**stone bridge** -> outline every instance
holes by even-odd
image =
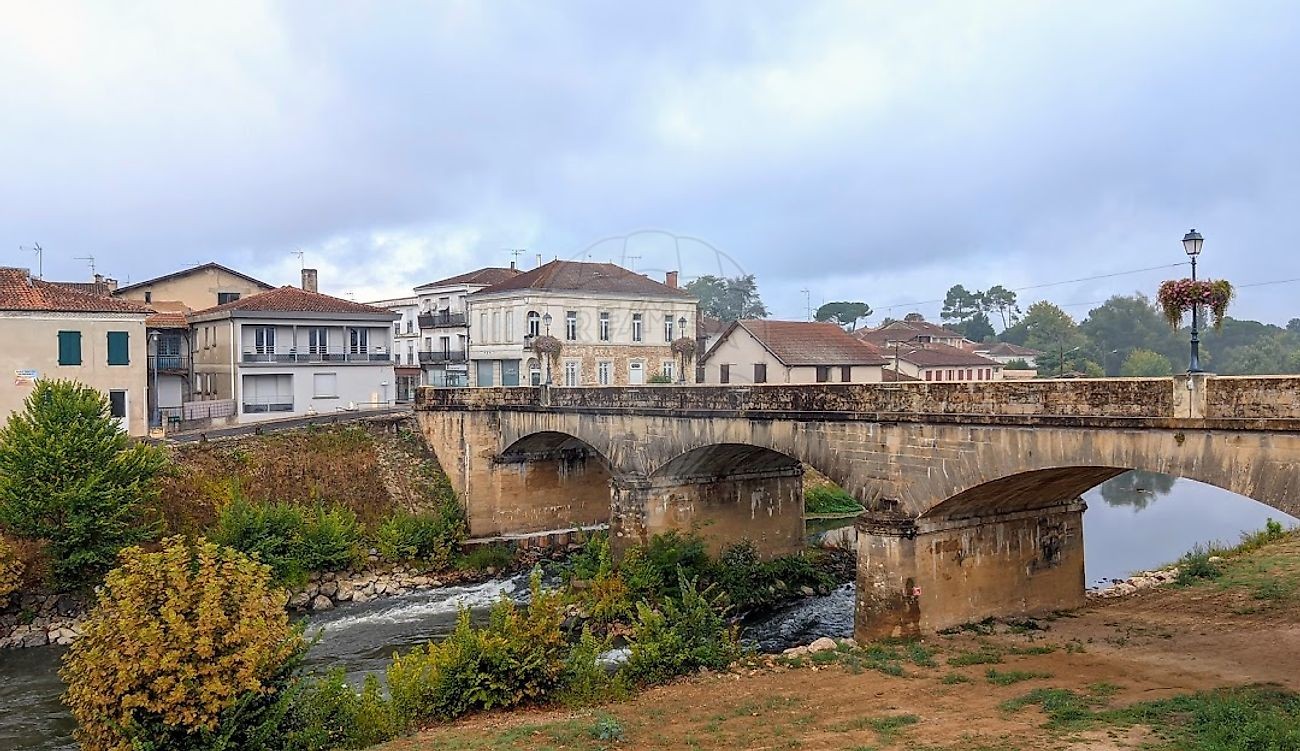
[[[608,522],[616,550],[668,529],[694,529],[717,546],[749,537],[769,556],[798,550],[803,544],[802,474],[805,464],[824,474],[859,499],[869,511],[859,518],[857,634],[863,638],[921,633],[992,615],[1011,615],[1078,606],[1083,598],[1082,492],[1131,468],[1201,480],[1300,516],[1300,378],[1195,376],[1171,378],[727,387],[420,389],[416,413],[423,430],[466,505],[475,536],[506,535]]]

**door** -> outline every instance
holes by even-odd
[[[111,390],[108,392],[110,411],[110,416],[116,420],[119,428],[122,432],[127,432],[129,428],[128,415],[128,392],[124,390]]]
[[[629,363],[629,385],[642,385],[645,383],[644,364],[639,361],[633,361]]]

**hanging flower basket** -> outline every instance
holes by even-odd
[[[687,337],[681,337],[671,342],[671,348],[672,352],[686,359],[692,358],[696,351],[697,345],[694,339]]]
[[[1194,306],[1205,306],[1210,311],[1212,324],[1216,331],[1221,329],[1229,305],[1235,293],[1231,283],[1225,280],[1193,280],[1185,278],[1163,282],[1159,288],[1157,299],[1167,322],[1176,329],[1181,327],[1183,316],[1192,311]]]
[[[559,356],[562,350],[563,346],[560,340],[555,337],[548,335],[541,335],[534,338],[532,342],[532,349],[536,352],[545,356],[549,359],[553,360]]]

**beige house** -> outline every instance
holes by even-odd
[[[219,264],[210,262],[141,282],[118,287],[111,294],[117,298],[132,300],[148,304],[177,303],[191,310],[200,310],[227,303],[255,294],[273,289],[271,285]]]
[[[392,404],[396,397],[394,365],[392,358],[394,312],[333,297],[310,290],[286,286],[189,314],[195,399],[229,402],[240,423],[295,416],[382,407]],[[315,271],[304,271],[304,286],[315,288]]]
[[[794,321],[744,320],[730,323],[701,360],[705,384],[747,384],[875,383],[882,381],[885,360],[876,348],[856,339],[834,323]]]
[[[882,353],[889,361],[888,368],[922,381],[938,382],[1003,380],[1003,364],[960,348],[934,343],[904,345],[900,342],[882,349]]]
[[[854,336],[879,348],[883,351],[897,343],[908,345],[939,344],[962,349],[968,349],[974,344],[965,339],[961,334],[939,325],[928,322],[918,313],[910,313],[901,320],[891,321],[880,326],[856,331]]]
[[[0,420],[22,407],[36,379],[72,379],[106,393],[111,412],[129,434],[139,436],[147,434],[146,405],[147,362],[145,321],[150,312],[143,304],[80,292],[67,286],[33,279],[26,269],[0,268],[0,343],[0,374]]]
[[[668,272],[663,283],[613,264],[555,260],[468,295],[470,386],[539,385],[548,381],[558,386],[610,386],[637,385],[657,381],[680,382],[680,358],[672,352],[672,341],[685,336],[694,340],[697,300],[677,286],[677,271]],[[548,357],[535,350],[534,341],[546,334],[559,340],[563,348],[553,367]]]

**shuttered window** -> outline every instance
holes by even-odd
[[[111,331],[107,333],[107,365],[129,365],[129,332]]]
[[[754,382],[759,384],[767,382],[767,368],[766,363],[756,363],[754,366]]]
[[[58,364],[62,366],[76,366],[82,364],[81,351],[81,331],[58,331]]]

